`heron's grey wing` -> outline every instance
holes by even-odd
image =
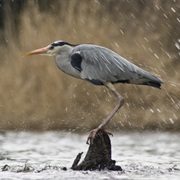
[[[81,74],[81,78],[86,79],[92,81],[103,82],[101,83],[112,82],[112,83],[121,82],[139,84],[143,83],[149,80],[157,81],[161,81],[159,79],[147,72],[131,63],[124,58],[112,51],[106,48],[99,46],[85,44],[75,47],[72,53],[71,59],[71,64],[78,70],[80,70]]]
[[[81,45],[76,47],[73,51],[71,58],[71,63],[74,68],[80,71],[81,71],[81,77],[84,79],[92,80],[92,79],[101,81],[102,83],[107,82],[112,81],[110,82],[115,82],[119,80],[125,80],[130,78],[127,72],[125,72],[125,67],[123,67],[127,65],[122,63],[124,62],[118,61],[116,62],[117,55],[115,53],[108,49],[99,46],[91,45]]]

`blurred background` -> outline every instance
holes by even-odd
[[[114,117],[108,128],[112,130],[180,130],[180,77],[179,73],[180,65],[180,1],[176,0],[155,0],[151,1],[147,0],[47,0],[0,0],[0,113],[0,131],[9,130],[63,130],[83,132],[88,131],[100,123],[114,107],[117,102],[104,86],[95,86],[87,82],[73,78],[63,73],[57,68],[53,58],[41,56],[23,57],[20,54],[34,49],[46,46],[52,42],[57,40],[61,40],[76,44],[81,43],[91,43],[101,45],[111,49],[129,60],[140,67],[162,78],[164,82],[161,90],[145,86],[137,86],[133,85],[117,84],[116,87],[121,94],[125,97],[125,104]]]

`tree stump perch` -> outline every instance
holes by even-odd
[[[122,171],[122,167],[118,166],[115,165],[116,161],[111,159],[111,142],[109,137],[108,134],[103,131],[99,130],[101,131],[98,131],[93,142],[94,143],[90,145],[87,153],[83,161],[79,164],[78,164],[81,158],[81,155],[84,153],[79,153],[75,159],[71,168],[71,169],[76,170],[107,170],[118,171]]]

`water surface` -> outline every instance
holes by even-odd
[[[63,132],[46,132],[40,133],[28,132],[20,132],[16,133],[12,132],[8,132],[4,134],[0,134],[0,179],[10,179],[17,180],[15,179],[40,180],[73,179],[111,179],[128,180],[132,179],[164,180],[169,179],[173,180],[180,179],[180,133],[158,133],[150,132],[142,133],[128,132],[114,133],[114,135],[111,139],[112,145],[112,159],[116,160],[116,165],[120,165],[124,172],[100,171],[72,171],[70,168],[77,154],[83,151],[85,154],[89,146],[85,144],[87,135]],[[67,170],[66,170],[62,167],[67,167]]]

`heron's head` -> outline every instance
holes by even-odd
[[[54,56],[58,54],[61,54],[63,52],[69,52],[75,45],[70,44],[66,42],[60,41],[56,41],[52,43],[45,47],[31,51],[24,54],[23,55],[25,56],[38,55],[38,54],[41,55]]]

